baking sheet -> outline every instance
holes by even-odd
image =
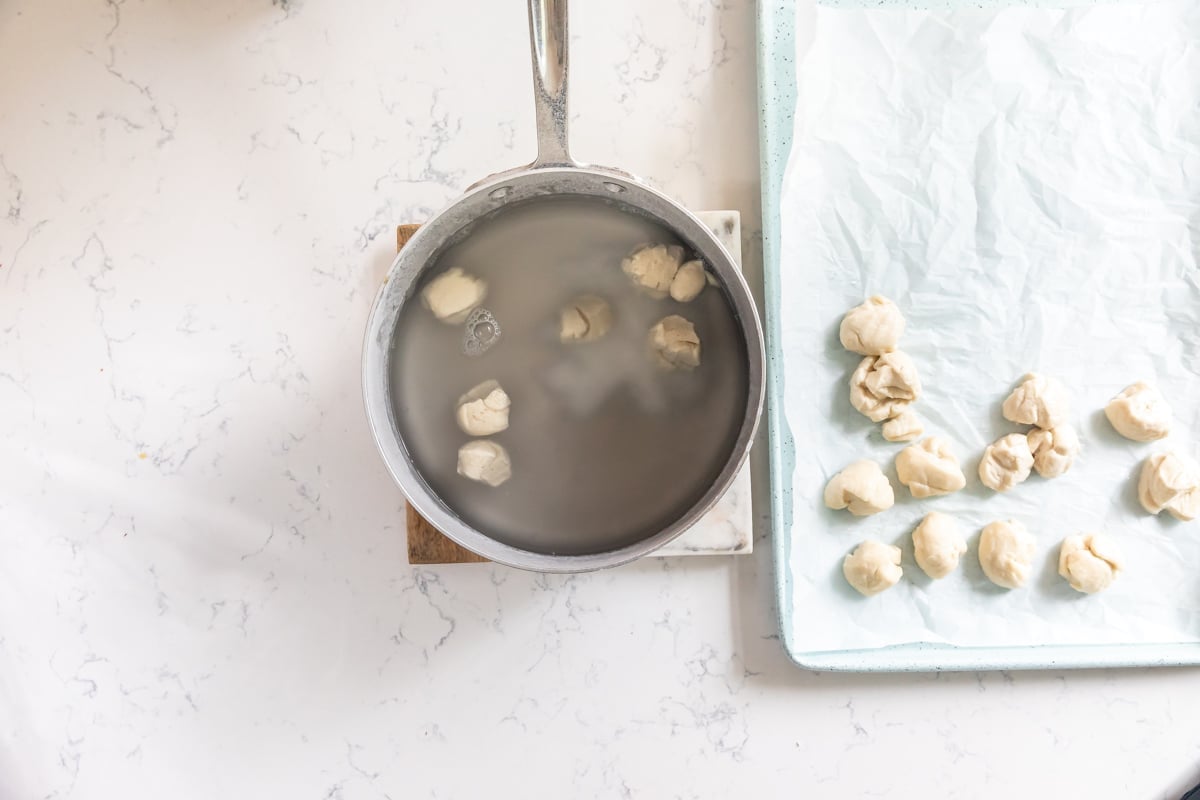
[[[1196,268],[1200,189],[1200,61],[1194,43],[1200,35],[1200,18],[1192,3],[1124,4],[1080,10],[865,11],[817,8],[814,37],[797,34],[798,95],[791,155],[780,198],[777,344],[783,353],[781,427],[796,444],[793,468],[775,471],[786,482],[787,577],[793,613],[785,614],[785,638],[815,653],[920,643],[978,646],[1200,642],[1200,527],[1147,517],[1136,505],[1134,480],[1141,457],[1168,446],[1200,452],[1200,281]],[[824,509],[820,492],[831,474],[859,456],[889,464],[897,450],[847,404],[845,383],[857,359],[836,342],[840,314],[870,293],[888,294],[904,308],[910,327],[901,345],[918,361],[927,390],[918,408],[931,430],[952,440],[971,482],[960,495],[915,503],[901,487],[896,508],[864,521]],[[999,402],[1029,368],[1057,375],[1072,388],[1085,452],[1070,474],[1051,483],[1035,477],[1006,496],[980,487],[974,469],[985,444],[1015,428],[999,417]],[[1057,544],[1069,532],[1092,529],[1119,536],[1129,567],[1110,592],[1089,598],[1070,591],[1053,570]],[[996,518],[1019,518],[1037,535],[1040,548],[1035,579],[1018,593],[999,590],[983,579],[974,554],[978,527]],[[1111,395],[1138,378],[1154,380],[1174,399],[1178,426],[1167,444],[1139,445],[1113,435],[1099,411]],[[942,582],[928,582],[913,562],[907,533],[932,508],[958,515],[972,533],[963,570]],[[839,574],[842,555],[867,536],[904,544],[906,579],[876,599],[859,598]]]

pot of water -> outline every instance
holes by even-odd
[[[761,328],[749,289],[733,259],[712,233],[687,209],[625,171],[575,163],[567,148],[567,13],[565,0],[528,0],[539,154],[532,164],[486,178],[420,228],[398,255],[370,313],[364,347],[363,388],[368,420],[384,462],[409,501],[432,524],[464,547],[500,563],[537,571],[572,572],[615,566],[651,552],[689,528],[724,494],[745,461],[761,414],[765,371]],[[704,281],[678,291],[685,261]],[[484,415],[465,420],[459,407],[472,399],[492,404],[470,407]],[[504,428],[494,420],[502,405]]]

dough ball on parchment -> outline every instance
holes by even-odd
[[[852,553],[846,556],[843,562],[843,574],[849,584],[864,596],[872,596],[889,588],[899,581],[903,573],[900,563],[901,559],[901,550],[897,547],[872,540],[865,540]]]
[[[1032,569],[1033,559],[1036,552],[1036,541],[1020,522],[1012,520],[992,522],[983,529],[979,544],[979,558],[982,569],[991,582],[1005,588],[1019,588],[1027,582]]]
[[[915,558],[919,567],[931,578],[939,579],[944,577],[958,567],[961,556],[967,552],[967,545],[959,523],[951,516],[936,511],[928,513],[912,533]]]
[[[905,328],[905,320],[898,308],[891,300],[880,296],[871,296],[864,303],[848,311],[841,322],[839,334],[842,345],[850,351],[864,355],[880,355],[894,351]]]
[[[850,377],[850,401],[854,408],[873,421],[879,422],[901,415],[921,394],[921,384],[914,362],[906,353],[896,351],[880,356],[866,356]]]
[[[1160,440],[1168,435],[1172,420],[1172,411],[1164,396],[1157,388],[1144,382],[1137,382],[1127,387],[1109,402],[1105,409],[1105,414],[1116,431],[1126,438],[1141,442]]]
[[[1061,424],[1051,430],[1036,428],[1027,434],[1027,444],[1034,457],[1034,467],[1040,476],[1049,479],[1059,477],[1069,470],[1081,449],[1080,440],[1073,426],[1066,424]]]
[[[1166,452],[1150,456],[1145,460],[1139,477],[1138,494],[1141,504],[1150,514],[1157,514],[1165,509],[1174,517],[1182,521],[1191,521],[1200,515],[1200,467],[1195,460],[1175,452]]]
[[[979,476],[984,485],[998,492],[1005,492],[1027,479],[1034,465],[1034,457],[1025,434],[1014,433],[1002,437],[987,447],[978,467]]]
[[[896,457],[895,463],[899,480],[907,487],[914,498],[923,498],[948,494],[962,489],[967,482],[958,461],[947,442],[939,437],[931,436],[917,444],[904,448]]]
[[[1070,399],[1065,387],[1058,380],[1030,372],[1004,401],[1002,408],[1003,416],[1010,421],[1020,424],[1027,424],[1046,429],[1053,428],[1067,421],[1070,415]]]
[[[1060,547],[1058,570],[1060,576],[1067,580],[1072,588],[1083,593],[1092,594],[1108,588],[1116,578],[1121,569],[1122,557],[1119,549],[1111,538],[1097,534],[1073,534],[1065,538]]]
[[[837,510],[846,509],[855,516],[867,516],[886,510],[894,505],[894,492],[890,483],[877,463],[867,460],[860,460],[851,464],[834,476],[828,483],[824,492],[824,501],[828,508]]]

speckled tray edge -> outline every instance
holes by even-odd
[[[794,469],[794,443],[782,409],[784,356],[780,335],[779,201],[782,181],[790,149],[796,98],[795,71],[795,0],[758,0],[758,60],[766,332],[768,375],[768,443],[770,455],[772,546],[775,562],[777,610],[781,641],[787,654],[799,666],[811,670],[865,672],[910,672],[956,670],[1024,669],[1058,669],[1200,665],[1200,643],[1075,646],[973,647],[927,644],[910,644],[874,649],[838,651],[811,651],[793,637],[792,617],[804,611],[796,605],[790,571],[791,551],[795,544],[790,523],[792,518],[791,475]]]

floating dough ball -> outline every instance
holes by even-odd
[[[480,482],[492,487],[500,486],[511,477],[511,462],[507,451],[499,444],[487,439],[476,439],[463,445],[459,448],[457,469],[458,474],[472,480]]]
[[[613,314],[610,304],[603,298],[596,295],[586,294],[576,298],[560,312],[560,339],[564,342],[588,342],[597,340],[604,336],[612,326]]]
[[[936,511],[927,514],[912,534],[915,558],[919,567],[932,579],[941,579],[957,568],[962,555],[967,552],[967,545],[958,522],[951,516]]]
[[[847,581],[852,587],[865,596],[875,595],[895,585],[904,573],[900,566],[901,552],[900,548],[872,540],[865,540],[852,553],[846,556],[843,562],[843,573]]]
[[[1020,424],[1028,424],[1047,429],[1053,428],[1065,422],[1070,414],[1070,403],[1068,394],[1064,386],[1057,380],[1034,373],[1025,376],[1021,384],[1017,386],[1004,402],[1002,408],[1003,416],[1010,421]]]
[[[1036,542],[1021,523],[1012,520],[992,522],[983,529],[979,545],[979,558],[982,569],[990,581],[999,586],[1012,589],[1019,588],[1025,584],[1030,574],[1036,549]]]
[[[984,485],[998,492],[1005,492],[1027,479],[1034,465],[1034,458],[1026,434],[1013,433],[1003,437],[987,447],[979,466],[979,476]]]
[[[837,510],[848,509],[854,516],[867,516],[886,510],[894,505],[894,492],[890,483],[876,462],[866,460],[861,460],[853,463],[834,476],[827,485],[824,492],[824,502],[829,508]]]
[[[642,291],[655,298],[660,299],[666,298],[683,259],[683,248],[677,245],[651,244],[644,244],[635,249],[631,254],[622,260],[622,269]]]
[[[1200,467],[1195,460],[1174,452],[1166,452],[1150,456],[1143,463],[1138,486],[1139,499],[1144,508],[1153,515],[1165,510],[1180,521],[1191,521],[1200,515]]]
[[[488,436],[507,429],[509,424],[510,398],[496,380],[488,380],[479,384],[459,398],[456,413],[456,421],[463,432],[473,436]]]
[[[921,436],[924,431],[922,423],[915,413],[909,410],[905,410],[895,417],[884,422],[882,426],[882,435],[885,440],[892,442],[912,441]]]
[[[850,382],[850,400],[855,409],[873,421],[878,422],[898,416],[920,395],[921,387],[914,362],[904,353],[897,351],[878,356],[868,356],[863,359],[852,375]]]
[[[1109,537],[1092,534],[1075,534],[1066,537],[1060,547],[1058,570],[1060,576],[1067,580],[1072,588],[1083,593],[1092,594],[1108,588],[1116,578],[1121,569],[1121,559],[1120,551]]]
[[[1080,442],[1074,427],[1068,424],[1061,424],[1052,429],[1034,429],[1027,436],[1027,444],[1033,454],[1035,470],[1044,478],[1056,478],[1068,472],[1081,448]]]
[[[1142,382],[1137,382],[1126,388],[1109,402],[1105,409],[1105,414],[1116,431],[1125,437],[1135,441],[1144,442],[1162,439],[1168,435],[1172,420],[1171,408],[1162,394],[1155,386]]]
[[[913,497],[923,498],[948,494],[962,489],[967,482],[957,460],[946,441],[934,435],[897,453],[895,462],[899,481],[908,487]]]
[[[487,285],[483,280],[467,273],[459,267],[453,267],[431,280],[422,292],[422,302],[441,321],[454,324],[465,322],[471,311],[482,303],[487,293]]]
[[[707,285],[707,276],[702,262],[698,260],[693,260],[685,263],[678,269],[670,285],[669,292],[672,299],[678,302],[685,303],[694,300]]]
[[[839,332],[842,345],[850,351],[864,355],[880,355],[894,351],[905,328],[905,321],[897,306],[889,299],[879,296],[872,296],[864,303],[850,310],[843,318]]]
[[[664,318],[654,325],[648,336],[649,349],[656,365],[665,370],[692,370],[700,364],[701,347],[699,338],[692,323],[679,315],[671,315]]]

